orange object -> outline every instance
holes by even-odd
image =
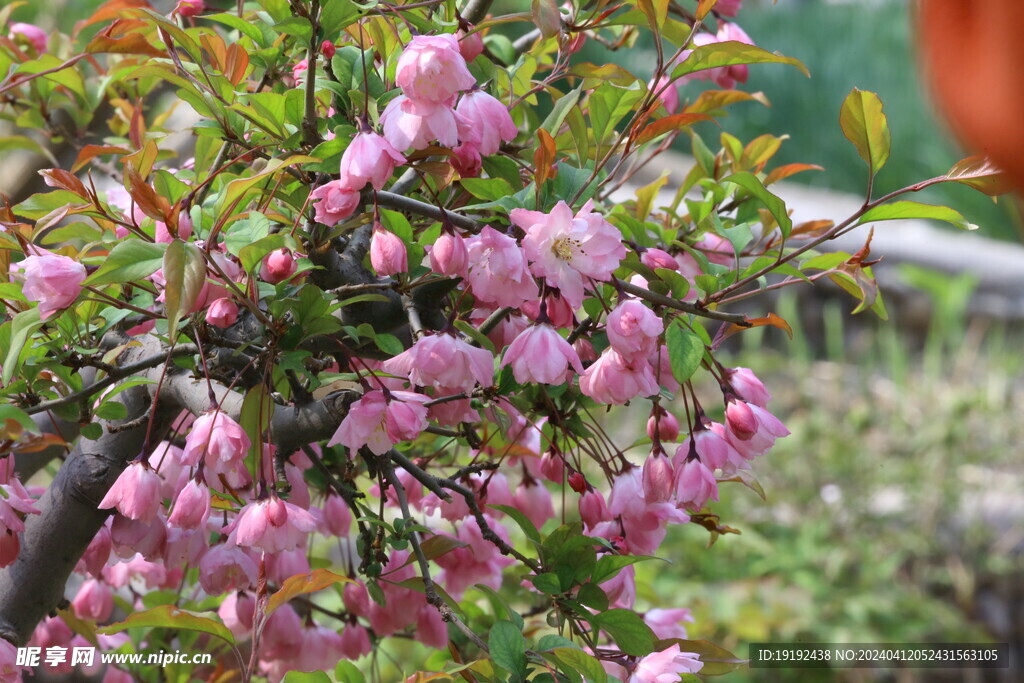
[[[1024,0],[919,0],[917,7],[917,17],[923,66],[940,108],[958,138],[971,150],[986,155],[1007,174],[1018,191],[1024,192]]]

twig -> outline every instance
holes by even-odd
[[[379,191],[375,193],[379,205],[435,219],[440,221],[447,220],[454,226],[476,233],[483,229],[484,224],[471,218],[445,210],[439,207],[388,191]],[[373,198],[367,197],[367,201]]]
[[[481,334],[485,335],[489,333],[506,317],[515,309],[507,307],[496,310],[481,323],[477,329]]]
[[[407,294],[402,294],[401,299],[402,305],[407,315],[414,342],[422,337],[424,330],[419,311],[416,307],[411,296]]]
[[[613,283],[623,291],[650,302],[702,317],[730,322],[745,327],[750,326],[744,314],[729,313],[712,310],[701,307],[659,294],[614,277]]]

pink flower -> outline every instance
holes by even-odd
[[[444,147],[455,147],[459,141],[459,126],[461,121],[464,126],[469,123],[447,103],[415,100],[402,96],[396,96],[386,107],[380,118],[384,136],[394,149],[399,150],[413,149],[417,150],[426,148],[434,140]]]
[[[612,348],[608,348],[601,355],[584,373],[580,378],[580,388],[582,392],[600,403],[611,404],[621,404],[640,396],[651,396],[659,393],[659,386],[650,363],[644,358],[629,361]]]
[[[549,214],[523,209],[513,209],[510,213],[510,222],[526,231],[522,246],[531,264],[532,272],[539,277],[543,277],[550,286],[557,287],[575,309],[582,304],[584,293],[584,278],[608,281],[626,253],[619,231],[598,214],[593,212],[589,201],[574,217],[569,206],[561,200]]]
[[[687,652],[681,652],[679,644],[675,644],[665,650],[645,656],[638,662],[627,683],[676,683],[680,680],[681,674],[699,672],[703,665],[699,659],[699,655]]]
[[[199,581],[204,591],[210,595],[220,595],[231,590],[245,590],[255,585],[258,577],[258,567],[248,551],[239,547],[218,544],[212,547],[199,561]]]
[[[725,412],[727,430],[740,440],[750,440],[755,434],[759,427],[759,423],[752,410],[750,405],[743,401],[729,400]]]
[[[246,638],[253,628],[253,620],[256,606],[255,601],[248,593],[232,591],[224,599],[218,609],[218,615],[235,637],[240,641]]]
[[[650,502],[645,498],[641,469],[634,468],[614,479],[608,503],[608,508],[612,515],[620,518],[625,535],[625,545],[629,552],[635,554],[653,554],[664,538],[666,532],[665,527],[668,522],[683,523],[689,521],[689,516],[677,509],[674,504],[667,502]]]
[[[435,242],[430,248],[429,257],[430,266],[436,273],[449,276],[462,275],[468,266],[468,251],[464,240],[461,235],[453,231],[444,230]]]
[[[86,278],[86,270],[83,265],[68,257],[58,255],[33,246],[34,253],[12,267],[22,271],[24,280],[23,293],[28,300],[39,302],[40,319],[45,320],[61,309],[68,307],[75,301],[82,290],[82,283]]]
[[[658,337],[664,329],[663,321],[652,310],[636,299],[628,299],[618,304],[608,316],[606,327],[609,342],[614,349],[625,358],[632,359],[649,356],[657,350]]]
[[[666,442],[673,442],[679,437],[679,424],[677,419],[672,414],[660,409],[660,413],[649,418],[646,429],[648,435],[652,440],[656,438],[661,441]]]
[[[23,516],[29,514],[40,514],[39,510],[35,508],[33,499],[17,478],[11,478],[9,484],[0,485],[0,534],[7,533],[14,535],[25,530]]]
[[[177,229],[173,235],[164,221],[155,221],[154,233],[156,242],[169,244],[177,238],[187,241],[192,235],[194,226],[190,216],[183,212],[179,214]]]
[[[640,259],[642,263],[652,269],[662,268],[672,270],[678,270],[679,266],[675,258],[663,250],[656,248],[648,248],[641,254]]]
[[[0,683],[20,683],[23,679],[23,669],[26,668],[18,664],[18,648],[6,639],[0,638]]]
[[[41,55],[47,51],[48,37],[46,32],[39,27],[32,24],[20,22],[10,24],[8,37],[12,40],[16,40],[16,37],[20,36],[33,46],[37,54]]]
[[[373,132],[362,132],[357,134],[344,152],[340,164],[340,181],[346,186],[355,190],[363,188],[369,181],[376,190],[381,190],[394,171],[395,166],[406,163],[406,158],[399,152],[382,136]]]
[[[748,402],[765,408],[771,397],[770,393],[765,388],[763,384],[750,369],[741,367],[726,370],[724,377],[738,397]]]
[[[482,160],[480,151],[475,144],[468,142],[464,142],[451,150],[453,154],[449,161],[452,166],[458,173],[461,178],[468,178],[477,177],[480,173],[482,166]]]
[[[542,300],[528,301],[519,308],[525,316],[534,321],[540,321],[540,314],[542,306],[549,322],[556,328],[572,328],[575,324],[575,316],[574,309],[565,298],[551,293]]]
[[[580,498],[578,505],[581,518],[588,530],[595,528],[598,524],[611,520],[612,516],[608,508],[603,494],[598,489],[591,489],[584,493]]]
[[[719,434],[712,424],[712,428],[695,428],[691,436],[679,446],[674,457],[674,463],[678,471],[684,461],[694,453],[711,469],[724,468],[730,463],[742,463],[743,459],[733,446],[726,440],[723,434]]]
[[[466,31],[472,27],[467,24],[467,30],[464,30],[460,28],[456,33],[460,53],[463,57],[467,64],[472,62],[478,56],[483,52],[484,46],[482,33],[478,31],[468,32]]]
[[[728,22],[719,22],[719,27],[717,33],[718,40],[726,43],[730,41],[753,45],[753,40],[737,24]],[[736,82],[742,83],[747,81],[749,69],[747,65],[743,64],[728,66],[725,70],[726,76],[720,80],[721,87],[730,88],[734,87]]]
[[[283,500],[274,495],[265,499],[249,503],[239,513],[235,521],[225,527],[224,532],[230,534],[229,542],[240,546],[257,548],[268,553],[277,553],[298,547],[317,526],[315,518],[307,511]]]
[[[350,624],[345,626],[342,632],[341,652],[345,658],[354,660],[364,655],[369,654],[372,648],[369,638],[369,634],[366,628],[357,624]]]
[[[497,153],[502,141],[511,141],[517,136],[518,130],[506,106],[483,90],[475,90],[463,95],[456,109],[459,113],[471,121],[479,135],[476,146],[482,156],[489,156]]]
[[[331,181],[315,189],[310,196],[313,200],[318,200],[315,206],[315,220],[327,226],[333,226],[353,215],[360,203],[360,191],[349,188],[341,181]]]
[[[680,624],[684,621],[693,622],[694,620],[689,609],[685,608],[657,608],[647,611],[644,615],[644,621],[652,630],[658,639],[670,639],[677,638],[686,640],[688,636],[686,628]]]
[[[211,512],[211,498],[209,489],[206,484],[195,479],[190,479],[178,495],[174,504],[174,508],[168,519],[168,523],[183,529],[200,529],[204,528]]]
[[[782,437],[787,436],[790,432],[775,416],[765,409],[754,404],[746,404],[756,424],[756,428],[749,432],[747,438],[743,438],[735,430],[727,429],[725,435],[727,440],[745,459],[750,460],[765,453],[772,448],[776,439]]]
[[[437,649],[445,649],[449,641],[447,625],[434,605],[423,604],[417,612],[415,637],[418,642],[430,648]]]
[[[305,58],[293,64],[292,69],[293,80],[295,81],[295,85],[300,87],[304,84],[305,74],[308,70],[308,59]]]
[[[374,390],[366,393],[357,401],[350,406],[347,414],[327,445],[341,444],[354,451],[365,445],[375,454],[382,455],[399,442],[414,439],[426,428],[428,409],[423,404],[430,400],[427,396],[405,391],[390,391],[390,402],[381,390]]]
[[[329,40],[323,40],[320,46],[320,52],[328,59],[332,58],[336,54],[337,46]]]
[[[203,0],[179,0],[173,12],[186,17],[195,17],[207,9]]]
[[[645,500],[650,503],[662,503],[668,501],[672,497],[675,472],[673,465],[664,452],[659,450],[650,454],[644,464],[642,470],[642,478]]]
[[[539,529],[546,521],[555,517],[555,512],[550,493],[544,485],[534,480],[525,480],[516,490],[513,496],[512,505],[519,510]]]
[[[495,544],[483,538],[483,533],[475,517],[469,516],[460,524],[455,538],[468,545],[456,549],[439,557],[435,561],[443,570],[438,576],[438,580],[456,600],[461,600],[466,589],[478,583],[483,584],[496,590],[501,586],[503,568],[515,563],[513,559],[502,555]],[[508,543],[508,533],[502,525],[492,518],[484,515],[489,527],[500,537]]]
[[[261,279],[271,284],[277,284],[286,280],[292,276],[297,270],[297,262],[294,254],[287,248],[281,248],[273,251],[264,258],[260,272]]]
[[[741,7],[743,0],[718,0],[717,4],[714,7],[715,12],[720,13],[718,14],[735,17],[736,16]]]
[[[476,81],[466,66],[466,62],[460,53],[457,38],[453,33],[433,36],[415,36],[406,46],[399,58],[396,70],[396,82],[406,97],[419,101],[437,103],[445,102],[460,91],[473,87]]]
[[[710,262],[721,265],[730,266],[735,262],[735,251],[733,245],[726,239],[718,235],[711,233],[707,233],[693,246],[703,252]]]
[[[250,440],[240,425],[223,412],[215,410],[204,414],[196,419],[189,434],[186,438],[185,446],[181,458],[181,464],[188,466],[196,466],[201,460],[205,460],[206,466],[216,473],[228,473],[234,465],[244,459],[251,446]]]
[[[527,301],[537,298],[538,288],[530,272],[526,256],[514,239],[486,225],[479,234],[466,240],[469,258],[469,266],[466,278],[476,299],[500,307],[517,307]]]
[[[507,349],[501,366],[511,364],[516,381],[520,383],[563,384],[566,380],[566,374],[569,364],[579,374],[583,374],[583,367],[574,349],[550,324],[537,324],[529,327],[520,334]]]
[[[322,511],[323,519],[323,532],[342,538],[348,536],[352,521],[351,511],[345,501],[340,495],[329,493],[324,502]]]
[[[381,275],[394,275],[408,270],[408,262],[406,246],[402,240],[394,233],[386,229],[379,223],[375,223],[373,229],[370,248],[370,262],[375,271]]]
[[[711,469],[699,459],[687,459],[678,467],[674,484],[677,504],[682,505],[693,511],[697,511],[704,507],[709,499],[719,501],[717,482]]]
[[[120,514],[129,519],[149,522],[153,520],[162,503],[160,492],[162,480],[159,474],[150,468],[147,462],[134,461],[124,470],[108,491],[98,506],[99,509],[107,509],[116,508]]]
[[[490,386],[493,382],[494,358],[487,350],[474,347],[452,334],[442,333],[422,337],[408,350],[382,363],[381,368],[389,373],[408,377],[413,384],[420,386],[430,386],[450,388],[461,390],[470,390],[478,383],[483,386]]]
[[[213,301],[207,310],[205,317],[206,322],[217,327],[226,328],[233,324],[237,319],[239,309],[232,299],[226,297],[222,297]]]
[[[309,672],[333,668],[343,656],[344,644],[340,634],[328,628],[314,624],[306,627],[302,632],[302,641],[300,646],[295,670]]]
[[[74,614],[80,619],[90,620],[98,622],[106,620],[110,615],[113,609],[113,594],[109,586],[94,579],[90,579],[83,583],[72,603]]]
[[[675,114],[679,109],[680,105],[679,92],[676,83],[671,82],[669,77],[664,75],[655,81],[648,82],[648,89],[655,93],[657,98],[663,105],[668,114]]]

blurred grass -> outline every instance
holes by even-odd
[[[744,658],[750,642],[987,642],[995,637],[978,617],[977,585],[1008,575],[1021,562],[1020,505],[1013,506],[1022,485],[1018,444],[1024,439],[1024,426],[1010,408],[1024,400],[1024,363],[1004,333],[965,325],[963,317],[937,322],[931,334],[940,336],[920,353],[890,324],[869,333],[860,353],[851,353],[839,302],[830,302],[837,314],[828,315],[823,357],[807,343],[778,352],[768,352],[756,330],[728,363],[755,368],[775,397],[769,406],[793,432],[753,466],[768,496],[767,502],[735,483],[721,486],[722,502],[710,505],[724,523],[739,528],[743,534],[722,536],[708,551],[697,547],[708,539],[702,528],[674,527],[662,550],[675,561],[671,566],[638,565],[639,594],[651,606],[690,606],[696,619],[689,636],[719,643]],[[791,670],[746,670],[730,675],[729,681],[782,681],[867,680],[865,671]],[[930,680],[929,670],[916,670],[917,677],[899,680]],[[796,315],[793,303],[782,303],[791,323]],[[698,393],[712,396],[716,388],[708,385]]]

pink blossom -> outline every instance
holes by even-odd
[[[209,489],[206,484],[191,478],[178,495],[172,513],[168,519],[168,523],[183,529],[199,529],[204,528],[211,512],[211,498]]]
[[[470,63],[483,52],[484,44],[481,31],[475,31],[469,32],[472,27],[467,24],[467,30],[460,28],[456,33],[460,53],[463,57],[467,64]]]
[[[644,621],[652,630],[658,639],[687,639],[688,635],[685,627],[680,624],[684,621],[689,622],[695,621],[688,608],[656,608],[647,611],[644,615]]]
[[[242,640],[248,637],[252,629],[255,610],[255,600],[247,592],[231,591],[224,599],[218,609],[218,615],[221,620],[238,640]]]
[[[260,656],[262,660],[289,659],[297,654],[302,643],[303,634],[302,621],[293,607],[289,604],[285,603],[272,613],[267,619],[262,635]]]
[[[403,391],[390,391],[390,401],[380,389],[366,392],[358,401],[350,406],[348,412],[329,442],[329,446],[341,444],[354,451],[364,446],[377,455],[383,455],[397,443],[414,439],[426,428],[428,410],[424,405],[430,398],[421,394]]]
[[[476,81],[466,66],[466,62],[460,53],[457,38],[453,33],[433,36],[415,36],[406,46],[399,58],[396,70],[396,82],[405,96],[413,100],[436,103],[445,102],[460,91],[473,87]]]
[[[725,370],[725,378],[738,397],[748,402],[765,408],[771,397],[770,393],[765,389],[764,385],[749,368],[741,367]]]
[[[557,484],[561,484],[563,480],[565,469],[565,462],[562,456],[550,450],[543,453],[540,460],[539,471],[541,475],[549,481]]]
[[[320,52],[328,59],[330,59],[336,54],[337,46],[329,40],[323,40],[320,46]],[[330,110],[333,111],[333,108]]]
[[[168,526],[167,531],[167,538],[163,553],[163,559],[165,566],[172,569],[189,568],[197,565],[202,557],[209,549],[209,535],[206,529],[191,530]]]
[[[392,100],[386,107],[380,118],[384,136],[394,149],[399,150],[413,149],[418,150],[426,148],[434,140],[444,147],[455,147],[459,141],[459,131],[460,121],[464,127],[468,122],[447,103],[415,100],[400,95]]]
[[[71,605],[75,615],[80,619],[90,620],[98,622],[106,620],[113,611],[113,594],[109,586],[94,579],[90,579],[83,583]]]
[[[537,324],[529,327],[518,336],[507,349],[501,366],[511,364],[516,381],[520,383],[563,384],[566,380],[566,372],[570,365],[579,374],[583,374],[583,367],[574,349],[550,324]]]
[[[667,522],[682,523],[689,521],[689,516],[677,509],[674,504],[667,502],[649,502],[645,496],[641,470],[636,467],[614,479],[608,503],[608,507],[612,515],[620,518],[625,538],[625,545],[629,552],[635,554],[653,554],[661,543],[666,533],[665,529]]]
[[[268,553],[263,556],[268,580],[275,583],[280,584],[292,576],[308,574],[311,570],[306,548],[298,547],[292,550],[276,553]]]
[[[370,598],[364,585],[357,580],[352,583],[347,583],[343,589],[342,594],[342,598],[345,609],[356,616],[366,618],[370,611]]]
[[[289,248],[281,248],[271,252],[263,260],[260,272],[261,279],[271,284],[277,284],[286,280],[292,276],[297,270],[297,262],[295,256]]]
[[[570,303],[564,298],[555,294],[550,294],[541,300],[528,301],[519,308],[523,314],[533,321],[540,321],[540,315],[542,306],[549,322],[556,328],[572,328],[575,324],[575,312]]]
[[[680,105],[679,93],[677,85],[667,76],[663,75],[659,79],[648,82],[648,89],[655,93],[657,98],[662,104],[669,115],[678,112]]]
[[[672,464],[664,452],[659,450],[650,454],[644,464],[642,470],[642,477],[645,500],[650,503],[662,503],[667,501],[672,497],[673,481],[675,472]]]
[[[720,42],[736,42],[750,45],[754,44],[753,40],[735,23],[720,21],[717,36]],[[749,69],[746,63],[725,67],[726,76],[718,83],[727,89],[734,87],[736,82],[742,83],[747,81]]]
[[[678,264],[675,258],[663,250],[656,248],[648,248],[641,254],[640,259],[643,264],[652,269],[662,268],[672,270],[678,270]]]
[[[389,373],[408,377],[414,385],[441,387],[463,390],[470,390],[478,383],[483,386],[489,386],[493,383],[494,358],[487,350],[474,347],[452,334],[441,333],[422,337],[411,348],[381,364],[382,369]]]
[[[531,264],[532,272],[539,277],[543,277],[549,285],[560,289],[563,296],[576,308],[582,304],[584,292],[584,278],[608,281],[626,253],[621,240],[621,233],[601,216],[591,210],[591,202],[587,202],[574,217],[570,208],[564,201],[560,201],[549,214],[523,209],[513,209],[510,213],[510,222],[526,231],[522,246]]]
[[[578,505],[581,518],[588,530],[597,527],[599,523],[610,521],[612,517],[602,492],[596,489],[592,489],[587,491],[580,497]]]
[[[734,17],[740,10],[743,0],[719,0],[714,7],[714,11],[722,15]]]
[[[17,664],[18,654],[18,650],[12,643],[5,639],[0,638],[0,683],[20,683],[23,679],[23,667]]]
[[[141,578],[149,589],[157,588],[165,584],[168,574],[167,570],[162,563],[151,562],[146,560],[141,553],[136,553],[129,559],[104,568],[103,575],[104,581],[116,589],[128,585],[133,578]]]
[[[454,231],[444,230],[435,242],[430,248],[429,259],[431,269],[438,274],[450,276],[463,275],[468,265],[468,251],[463,237]]]
[[[678,471],[684,461],[694,452],[701,461],[711,469],[724,468],[730,463],[742,462],[743,459],[733,446],[727,441],[723,434],[719,434],[711,424],[711,428],[695,428],[692,433],[678,448],[674,457],[674,463]]]
[[[645,656],[638,662],[627,683],[676,683],[680,680],[681,674],[699,672],[703,665],[699,659],[699,655],[687,652],[681,652],[679,644],[675,644],[665,650]]]
[[[408,270],[408,262],[406,246],[402,240],[394,233],[386,229],[379,223],[374,223],[370,248],[370,259],[372,267],[380,275],[394,275]]]
[[[551,494],[544,485],[534,480],[529,480],[520,484],[513,495],[512,506],[523,512],[538,529],[542,527],[546,521],[555,517],[555,511],[553,506]]]
[[[479,176],[482,166],[482,159],[480,151],[475,144],[468,142],[464,142],[452,149],[452,155],[449,160],[452,166],[461,178],[470,178]]]
[[[157,243],[170,243],[176,239],[181,239],[187,241],[192,235],[194,226],[190,216],[184,212],[180,212],[178,218],[178,225],[173,234],[169,229],[166,223],[162,221],[155,221],[154,228],[154,238]]]
[[[496,306],[516,308],[524,302],[537,298],[538,290],[529,268],[526,256],[515,240],[486,225],[479,234],[466,240],[469,258],[469,266],[466,278],[476,299]]]
[[[317,521],[308,511],[272,495],[265,499],[249,503],[239,513],[237,518],[223,530],[230,534],[229,542],[245,547],[257,548],[268,553],[276,553],[292,549],[305,541],[307,535],[316,529]]]
[[[676,502],[696,512],[704,507],[709,499],[718,501],[718,491],[717,482],[711,469],[699,459],[686,459],[677,469],[676,478],[674,483],[675,489]]]
[[[98,505],[99,510],[115,508],[126,518],[148,522],[154,519],[162,503],[160,492],[162,479],[146,462],[134,461],[123,471]]]
[[[745,439],[733,430],[727,429],[725,435],[728,442],[747,460],[762,455],[772,448],[777,438],[787,436],[790,432],[775,416],[765,409],[754,404],[746,404],[756,424],[756,428],[749,432],[749,436]]]
[[[354,660],[371,652],[372,648],[369,638],[369,634],[366,628],[357,624],[349,624],[344,627],[341,636],[342,640],[341,645],[341,651],[343,656],[348,659]]]
[[[292,66],[292,75],[296,86],[302,86],[304,82],[306,72],[308,71],[308,58],[304,58],[296,63]]]
[[[482,156],[489,156],[497,153],[502,141],[511,141],[517,136],[518,130],[506,106],[498,100],[483,90],[475,90],[463,95],[456,109],[471,122],[480,136],[476,146]]]
[[[9,478],[9,483],[0,486],[0,533],[9,532],[17,533],[25,530],[23,516],[29,514],[40,514],[39,510],[35,508],[33,499],[17,478]]]
[[[314,206],[315,210],[315,221],[328,226],[333,226],[353,215],[360,203],[360,191],[348,187],[341,181],[331,181],[317,188],[310,194],[311,199],[318,200]]]
[[[645,359],[628,360],[612,348],[608,348],[602,354],[584,373],[580,378],[580,388],[582,392],[600,403],[611,404],[622,404],[634,398],[642,396],[651,396],[659,393],[659,387],[650,363]]]
[[[415,637],[418,642],[430,648],[439,649],[444,649],[449,642],[447,624],[442,618],[439,611],[433,605],[423,604],[417,612]]]
[[[362,189],[367,183],[371,183],[375,189],[381,190],[393,173],[396,166],[406,163],[406,158],[398,151],[382,136],[373,132],[361,132],[356,135],[344,152],[340,164],[340,181],[346,186],[354,190]]]
[[[222,297],[213,301],[207,310],[205,317],[206,322],[217,327],[226,328],[232,325],[237,319],[239,309],[232,299],[226,297]]]
[[[636,299],[628,299],[618,304],[607,317],[606,330],[610,344],[619,354],[628,359],[634,359],[640,356],[649,356],[657,350],[658,337],[664,329],[663,321],[652,310]]]
[[[659,409],[659,414],[650,416],[646,428],[648,436],[653,440],[656,438],[661,441],[666,442],[673,442],[678,438],[680,430],[678,421],[673,414],[667,412],[663,409]]]
[[[191,17],[197,16],[207,9],[203,0],[179,0],[173,12],[179,14],[180,16]]]
[[[32,24],[20,22],[10,24],[8,37],[12,40],[16,40],[18,36],[24,38],[28,43],[32,45],[38,55],[42,55],[47,51],[48,37],[46,32],[41,28]]]
[[[460,524],[456,536],[457,540],[467,544],[441,556],[435,560],[443,570],[438,576],[438,580],[455,600],[461,600],[466,589],[478,583],[483,584],[496,590],[501,586],[503,568],[515,563],[513,559],[502,555],[493,543],[484,539],[482,531],[475,517],[469,516]],[[508,533],[502,525],[489,516],[485,515],[489,527],[500,537],[508,543]]]
[[[149,521],[134,519],[119,514],[114,516],[111,525],[111,538],[114,551],[120,556],[126,558],[133,556],[136,552],[141,553],[146,560],[156,562],[162,559],[166,548],[167,534],[166,524],[164,519],[159,513]]]
[[[727,430],[740,440],[750,440],[758,430],[759,424],[749,404],[742,401],[729,400],[725,412]]]
[[[227,473],[247,455],[251,445],[250,439],[240,425],[222,411],[215,410],[204,414],[196,419],[189,434],[186,438],[185,445],[181,458],[181,464],[188,466],[197,466],[201,460],[205,460],[206,466],[216,473]]]
[[[109,560],[112,549],[112,540],[108,523],[102,526],[87,547],[75,570],[82,573],[87,572],[96,578],[100,577],[104,568]]]
[[[633,607],[636,598],[635,567],[631,565],[625,567],[610,579],[600,584],[608,597],[610,605],[614,607],[629,609]]]
[[[199,565],[199,581],[204,591],[210,595],[220,595],[231,590],[248,589],[256,584],[258,576],[258,565],[245,549],[217,543],[201,559]]]
[[[340,495],[329,493],[323,505],[323,531],[332,535],[343,538],[348,536],[352,521],[351,511],[345,501]]]
[[[709,262],[721,265],[730,266],[735,262],[735,251],[733,246],[729,241],[722,237],[713,233],[706,233],[694,246],[705,254]]]
[[[83,265],[68,257],[55,254],[33,246],[34,253],[11,267],[21,271],[24,280],[23,293],[27,300],[39,302],[40,319],[45,320],[58,311],[71,305],[75,301],[82,290],[82,283],[86,278],[86,270]]]
[[[344,645],[340,634],[334,630],[314,624],[306,627],[302,632],[302,641],[300,646],[295,670],[299,671],[310,672],[334,668],[343,656]]]

